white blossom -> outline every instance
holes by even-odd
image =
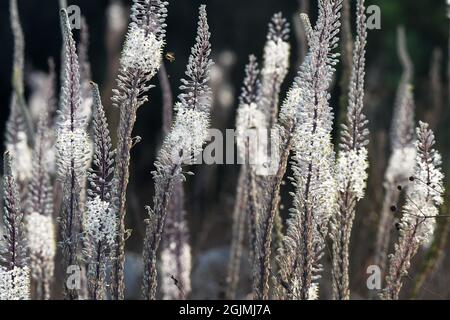
[[[101,200],[99,196],[96,196],[95,198],[87,202],[87,207],[85,217],[84,225],[84,229],[87,235],[92,238],[97,242],[104,241],[110,246],[114,245],[116,237],[116,230],[117,224],[115,214],[111,207],[109,203]]]
[[[271,75],[281,79],[285,77],[288,71],[289,64],[290,50],[290,43],[286,42],[281,39],[277,39],[277,41],[271,40],[268,41],[264,49],[264,59],[265,63],[262,71],[263,75]]]
[[[300,69],[290,94],[281,109],[279,119],[283,134],[278,141],[291,141],[293,154],[293,177],[292,182],[295,190],[292,194],[294,198],[283,246],[278,258],[281,265],[280,275],[292,290],[287,294],[294,299],[309,299],[309,291],[319,277],[323,268],[320,262],[326,245],[326,238],[330,218],[337,205],[337,188],[335,178],[335,157],[331,134],[333,123],[333,111],[329,103],[330,96],[329,91],[335,69],[337,54],[333,53],[338,41],[340,12],[341,6],[339,2],[320,2],[318,19],[309,41],[310,50]],[[295,264],[290,257],[295,255]]]
[[[319,287],[318,283],[312,283],[311,287],[309,288],[308,295],[308,300],[318,300],[319,298]]]
[[[356,195],[359,200],[363,198],[368,176],[367,171],[368,165],[367,156],[368,156],[366,147],[359,150],[344,151],[340,153],[337,161],[336,178],[339,192],[344,192],[350,185],[350,191]]]
[[[438,216],[439,212],[438,208],[443,202],[442,194],[443,190],[442,181],[444,177],[440,169],[441,161],[440,153],[434,152],[431,159],[427,161],[422,153],[417,153],[416,159],[416,163],[414,171],[412,184],[408,189],[408,196],[403,209],[404,213],[401,224],[407,228],[415,224],[419,219],[418,227],[416,235],[416,239],[419,243],[424,244],[430,240],[433,234],[436,224],[436,220],[430,217]],[[419,147],[421,142],[417,141],[415,145]]]
[[[53,274],[54,262],[56,251],[56,244],[55,229],[52,217],[43,215],[33,211],[32,213],[26,216],[27,240],[28,247],[30,258],[30,267],[33,273],[37,270],[36,276],[41,273],[37,272],[43,267],[45,263],[45,268],[51,273],[50,278]]]
[[[432,238],[436,223],[435,217],[439,212],[439,207],[443,202],[442,194],[444,190],[443,185],[443,175],[441,171],[441,155],[434,149],[435,141],[433,132],[428,128],[428,124],[420,122],[417,131],[417,139],[416,146],[417,150],[416,163],[413,176],[409,177],[410,185],[407,190],[406,202],[403,208],[403,213],[399,227],[399,239],[394,248],[394,252],[390,257],[390,265],[388,274],[386,277],[386,287],[381,297],[387,299],[398,299],[400,291],[402,287],[402,280],[403,276],[407,275],[410,268],[411,261],[421,245],[427,244]]]
[[[207,114],[205,112],[194,109],[183,108],[179,107],[174,126],[172,130],[166,138],[166,143],[171,146],[176,146],[176,148],[172,148],[174,160],[179,159],[180,155],[182,161],[189,162],[194,157],[201,153],[204,145],[207,140],[208,136],[209,119]]]
[[[30,300],[30,273],[28,267],[21,267],[23,268],[16,267],[10,270],[0,267],[0,300]]]
[[[163,40],[159,40],[154,33],[146,34],[145,30],[132,23],[129,28],[121,58],[121,63],[124,68],[132,70],[136,69],[152,76],[157,72],[160,66],[162,58],[162,48],[164,43]]]
[[[59,129],[57,135],[57,139],[56,148],[58,156],[58,174],[63,178],[71,171],[73,166],[84,170],[87,164],[88,154],[92,148],[89,143],[88,135],[83,127],[73,128],[68,127],[68,123],[63,123]]]

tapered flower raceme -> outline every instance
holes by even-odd
[[[80,77],[75,42],[73,38],[66,10],[61,10],[61,21],[64,44],[63,50],[64,62],[62,85],[58,123],[56,148],[57,152],[58,177],[63,184],[63,191],[62,208],[60,220],[62,240],[61,244],[63,255],[63,268],[78,264],[81,235],[81,223],[82,219],[81,204],[83,186],[86,172],[88,145],[87,144],[86,121],[81,109],[81,100]],[[67,299],[75,299],[79,296],[77,290],[68,289],[65,285],[65,294]]]
[[[160,67],[165,34],[165,21],[167,14],[167,2],[160,0],[134,0],[131,10],[131,19],[120,61],[120,69],[116,88],[113,92],[113,104],[120,109],[120,119],[117,134],[117,149],[112,196],[114,209],[117,215],[118,227],[117,246],[115,250],[114,264],[112,276],[112,299],[124,299],[125,230],[126,194],[129,176],[130,153],[133,143],[132,135],[137,111],[147,100],[145,94],[151,87],[148,83],[156,73]]]
[[[294,207],[291,212],[286,235],[284,239],[284,247],[280,251],[278,258],[280,262],[280,280],[283,284],[284,295],[294,299],[310,299],[310,287],[314,286],[321,270],[320,260],[325,244],[325,238],[329,220],[336,206],[336,183],[334,177],[334,153],[331,137],[333,114],[328,102],[329,96],[328,90],[331,82],[337,55],[332,53],[338,42],[339,23],[341,4],[341,0],[335,1],[319,1],[319,18],[309,40],[310,49],[292,91],[298,93],[299,97],[294,98],[290,97],[282,108],[280,118],[282,141],[292,146],[294,153],[293,159],[294,181],[295,190],[294,194]],[[297,106],[289,105],[294,101],[299,101]],[[298,109],[293,115],[292,108]]]
[[[340,147],[336,165],[336,180],[338,191],[338,205],[332,219],[332,226],[330,234],[333,246],[333,298],[338,299],[350,299],[349,284],[349,246],[352,227],[355,214],[355,208],[356,202],[364,197],[367,179],[368,159],[368,152],[366,147],[368,140],[367,120],[363,113],[364,99],[365,53],[367,38],[366,21],[364,0],[358,0],[357,7],[357,37],[355,41],[349,91],[349,103],[346,121],[342,128]]]
[[[390,135],[391,139],[391,154],[386,171],[384,185],[385,193],[377,235],[375,251],[375,264],[379,265],[382,270],[385,270],[389,245],[390,245],[391,233],[394,223],[392,213],[390,208],[398,203],[400,193],[397,187],[403,185],[411,175],[414,169],[416,150],[414,146],[414,115],[415,111],[413,91],[412,88],[413,67],[407,48],[405,30],[399,27],[397,37],[398,55],[403,68],[403,73],[401,81],[397,91],[397,95],[395,103]]]
[[[24,103],[23,89],[24,85],[23,73],[24,67],[24,54],[25,46],[24,37],[20,21],[18,9],[17,0],[10,0],[10,15],[11,27],[14,38],[13,71],[12,87],[13,88],[10,105],[10,114],[6,126],[5,146],[12,156],[17,162],[13,169],[21,190],[31,175],[31,151],[29,147],[30,139],[32,138],[30,126],[28,122],[27,114],[24,113],[27,109]]]
[[[33,296],[38,299],[50,299],[50,281],[52,280],[54,272],[54,261],[56,249],[56,245],[55,226],[53,220],[53,188],[49,171],[50,167],[49,163],[53,163],[54,159],[53,146],[53,137],[49,129],[49,121],[48,110],[42,110],[38,126],[32,160],[32,177],[28,187],[27,210],[26,223],[31,274],[35,283]]]
[[[88,293],[90,298],[94,300],[100,300],[104,299],[106,287],[106,270],[111,260],[111,255],[117,244],[117,217],[111,202],[112,198],[112,179],[114,167],[114,152],[111,145],[111,140],[105,113],[101,101],[99,90],[97,84],[91,84],[91,93],[94,103],[94,115],[93,119],[94,139],[94,152],[92,166],[88,175],[88,198],[83,223],[85,251],[85,258],[88,265]]]
[[[403,214],[399,227],[400,234],[399,239],[394,248],[394,252],[390,258],[390,264],[388,274],[386,278],[386,287],[382,295],[383,299],[398,299],[402,284],[402,279],[408,272],[412,258],[416,253],[419,247],[424,244],[432,238],[436,223],[435,217],[439,214],[438,208],[443,202],[442,194],[444,189],[442,182],[444,177],[441,171],[441,156],[434,148],[435,141],[433,132],[428,128],[428,124],[420,122],[417,131],[417,140],[416,144],[417,152],[414,174],[410,179],[410,185],[407,191],[406,203],[403,208]]]
[[[32,146],[34,142],[34,132],[32,120],[25,102],[24,91],[24,72],[23,74],[25,63],[25,43],[24,36],[20,20],[17,0],[10,0],[9,3],[11,28],[14,40],[13,63],[12,70],[13,68],[12,85],[13,90],[11,98],[10,107],[11,112],[7,124],[6,144],[13,145],[23,139],[16,136],[21,132],[26,133],[27,142]],[[22,181],[17,182],[22,183]]]
[[[270,184],[267,180],[271,181],[273,168],[278,165],[278,153],[272,151],[276,150],[277,146],[274,141],[270,141],[272,134],[271,130],[275,124],[278,114],[280,88],[288,72],[290,53],[290,44],[288,43],[289,33],[289,25],[280,12],[273,16],[269,26],[269,30],[266,43],[264,49],[264,58],[263,67],[261,73],[261,85],[257,84],[254,89],[258,95],[252,103],[256,103],[258,113],[255,118],[259,123],[257,127],[246,130],[245,134],[238,138],[238,149],[240,143],[242,146],[242,139],[247,140],[246,152],[249,153],[250,161],[252,165],[245,169],[247,176],[244,180],[249,186],[253,186],[257,190],[247,190],[251,196],[262,193],[260,189],[264,189]],[[272,234],[271,222],[269,221],[268,225],[257,231],[262,234],[257,236],[264,239],[266,251],[255,253],[262,258],[254,258],[260,261],[265,261],[265,266],[257,268],[266,270],[255,271],[255,275],[261,274],[260,280],[253,279],[258,283],[254,283],[255,287],[255,298],[267,298],[268,292],[268,286],[269,272],[267,263],[270,255],[267,238]],[[256,174],[260,176],[271,176],[256,184],[251,176]],[[273,217],[276,213],[271,212],[265,216]],[[254,199],[255,203],[262,203],[260,200]],[[237,130],[243,124],[237,123]],[[260,223],[254,219],[252,223]],[[245,107],[241,111],[246,112]],[[261,119],[261,113],[265,119]],[[253,135],[253,137],[249,137],[249,133]],[[259,211],[257,207],[252,209]],[[250,103],[249,107],[254,107]],[[255,214],[249,214],[251,217]],[[259,229],[259,227],[255,226],[253,227]]]
[[[156,169],[153,173],[153,178],[155,182],[155,194],[152,208],[149,208],[149,217],[144,244],[143,258],[144,262],[143,294],[146,299],[155,299],[157,279],[156,264],[156,256],[164,228],[168,205],[174,185],[185,180],[182,168],[183,164],[191,164],[195,158],[202,150],[208,136],[209,118],[211,103],[211,89],[209,85],[210,71],[213,63],[209,57],[211,50],[209,39],[210,35],[205,6],[201,6],[200,11],[196,43],[192,49],[187,68],[186,74],[187,78],[182,80],[181,93],[179,97],[180,102],[176,106],[177,114],[171,131],[166,138],[155,163]]]
[[[30,275],[27,263],[26,250],[26,238],[23,220],[23,212],[21,207],[17,184],[11,167],[12,161],[8,152],[4,153],[4,175],[3,179],[4,209],[3,213],[4,231],[1,245],[0,266],[0,300],[22,300],[30,298]]]

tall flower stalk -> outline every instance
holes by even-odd
[[[161,281],[161,289],[164,299],[171,300],[179,300],[186,299],[190,292],[191,288],[191,267],[192,269],[191,248],[189,242],[189,231],[184,208],[184,201],[185,199],[183,185],[181,182],[173,186],[173,192],[167,210],[167,221],[161,245],[161,270],[163,274]],[[173,94],[170,85],[170,81],[164,64],[162,64],[158,74],[160,84],[163,97],[163,131],[165,137],[170,132],[173,120]]]
[[[394,221],[391,209],[392,206],[397,206],[401,192],[398,187],[406,182],[408,178],[413,172],[416,153],[414,145],[414,115],[415,109],[413,92],[412,88],[413,66],[407,50],[405,30],[399,27],[397,37],[398,53],[403,69],[403,73],[397,93],[391,127],[391,155],[388,163],[388,167],[385,174],[384,183],[385,194],[377,233],[374,262],[384,271],[386,271],[386,264]]]
[[[184,191],[182,182],[173,186],[173,192],[170,201],[168,205],[165,232],[162,239],[161,270],[163,274],[161,281],[161,289],[164,299],[171,300],[180,300],[185,299],[190,292],[191,284],[190,276],[191,274],[191,248],[189,244],[189,232],[184,209]],[[173,94],[170,85],[170,81],[164,64],[162,64],[158,74],[160,84],[163,98],[163,130],[164,136],[170,133],[173,120]]]
[[[333,245],[333,265],[332,269],[333,293],[333,299],[350,299],[349,280],[349,249],[350,239],[357,202],[363,198],[366,186],[368,162],[367,157],[368,152],[366,147],[368,140],[367,120],[363,113],[364,101],[365,51],[367,39],[367,30],[364,0],[358,0],[357,7],[357,36],[354,46],[353,58],[349,89],[349,104],[347,108],[346,122],[342,126],[340,148],[336,165],[336,176],[338,191],[338,203],[337,212],[333,215],[330,235]]]
[[[417,151],[416,162],[413,175],[409,179],[410,185],[407,191],[406,200],[399,225],[399,238],[394,248],[394,252],[390,258],[390,264],[386,280],[386,286],[382,294],[382,299],[398,299],[402,284],[403,277],[408,274],[412,258],[416,253],[421,245],[425,244],[432,239],[436,223],[436,217],[439,213],[439,207],[443,202],[442,194],[443,192],[443,186],[442,182],[444,177],[440,169],[441,163],[441,155],[434,149],[435,141],[433,132],[428,128],[428,124],[421,122],[416,130],[417,136],[416,149]]]
[[[165,35],[165,21],[167,14],[167,2],[160,0],[134,0],[131,12],[131,22],[129,26],[120,62],[120,67],[117,85],[112,99],[115,105],[120,111],[120,117],[117,135],[117,148],[113,184],[113,202],[118,221],[117,246],[114,255],[114,262],[112,280],[112,298],[117,299],[124,299],[124,277],[126,193],[129,177],[130,153],[133,143],[132,135],[138,108],[148,100],[145,94],[151,87],[148,83],[158,71],[160,66]]]
[[[26,105],[24,95],[24,79],[23,72],[25,64],[25,42],[18,10],[17,0],[10,0],[10,19],[14,42],[12,87],[13,89],[10,104],[10,114],[6,126],[5,146],[17,163],[13,168],[14,169],[20,192],[22,192],[31,175],[31,150],[28,144],[33,144],[34,134],[33,124]]]
[[[94,149],[93,164],[88,176],[88,198],[84,220],[84,226],[86,249],[86,259],[88,266],[87,272],[88,284],[88,294],[90,299],[95,300],[104,300],[106,289],[106,269],[109,264],[111,255],[116,242],[117,221],[111,203],[111,192],[112,178],[114,167],[114,152],[111,145],[111,140],[105,113],[102,104],[98,87],[96,84],[91,84],[92,88],[92,95],[94,103],[94,115],[93,119],[94,135]]]
[[[266,125],[266,118],[264,112],[257,108],[257,104],[260,100],[260,91],[259,70],[257,61],[255,56],[250,55],[248,64],[245,69],[245,75],[237,113],[236,128],[239,157],[245,161],[242,166],[239,174],[234,211],[233,214],[232,241],[228,266],[227,285],[226,297],[230,299],[236,298],[236,291],[239,280],[242,253],[245,227],[247,222],[249,233],[249,239],[250,263],[253,269],[258,261],[255,258],[257,246],[256,240],[257,236],[257,216],[259,212],[259,207],[256,200],[256,187],[254,169],[251,165],[251,157],[255,158],[255,148],[250,149],[250,145],[251,133],[259,129],[264,129]],[[254,286],[258,282],[254,274]]]
[[[26,239],[23,218],[23,212],[21,207],[17,184],[11,166],[12,161],[9,152],[4,152],[4,176],[3,180],[4,196],[4,204],[3,219],[5,231],[2,241],[0,260],[0,300],[25,300],[30,299],[30,272],[27,264],[26,251]]]
[[[63,186],[62,205],[60,218],[61,240],[61,247],[63,255],[63,269],[66,276],[64,287],[66,299],[77,299],[79,294],[77,289],[69,288],[67,281],[69,276],[66,272],[70,266],[79,266],[79,252],[81,240],[81,225],[82,219],[81,196],[86,169],[88,144],[87,146],[86,120],[82,113],[81,104],[80,76],[76,48],[67,13],[64,8],[61,12],[61,21],[63,37],[63,46],[64,66],[62,82],[63,82],[60,99],[61,108],[59,112],[56,147],[57,151],[58,176]]]
[[[340,21],[341,0],[332,1],[319,1],[319,17],[315,28],[308,34],[310,50],[280,114],[282,140],[293,146],[293,163],[294,207],[291,211],[283,246],[279,251],[280,270],[281,294],[291,299],[317,299],[318,280],[322,267],[320,263],[327,233],[328,223],[336,205],[336,184],[334,178],[334,154],[331,136],[333,114],[328,102],[329,96],[328,90],[331,82],[337,55],[331,51],[337,46]]]
[[[244,87],[242,99],[237,121],[238,141],[241,146],[241,152],[244,159],[248,158],[242,170],[242,184],[245,188],[243,191],[245,195],[243,206],[245,214],[245,219],[248,221],[252,269],[254,298],[268,299],[269,278],[268,267],[266,257],[271,254],[271,250],[264,250],[261,241],[266,240],[266,232],[272,233],[272,227],[262,229],[261,219],[266,198],[259,196],[266,186],[266,181],[272,179],[269,172],[275,160],[270,157],[276,157],[271,151],[276,148],[271,140],[271,130],[274,126],[278,116],[280,88],[288,72],[290,54],[289,33],[289,25],[281,13],[276,13],[271,20],[264,50],[263,67],[261,71],[261,82],[247,83],[253,87]],[[249,136],[252,132],[256,134],[258,147],[252,146],[255,141]],[[251,77],[246,81],[257,81]],[[264,268],[268,272],[261,272]]]
[[[155,163],[156,169],[153,173],[153,177],[155,184],[155,193],[153,201],[153,206],[148,208],[149,216],[147,223],[143,255],[144,266],[143,295],[145,299],[155,299],[157,281],[156,258],[162,234],[164,230],[168,204],[175,184],[180,183],[185,179],[182,168],[184,164],[192,164],[197,156],[201,153],[208,136],[209,119],[211,104],[211,89],[209,83],[212,61],[209,57],[211,52],[209,27],[207,21],[206,8],[203,4],[199,10],[199,18],[196,43],[192,49],[186,72],[187,79],[181,79],[182,84],[180,88],[183,92],[179,96],[179,102],[175,105],[176,115],[175,120],[171,131],[165,139]]]
[[[51,177],[49,172],[50,168],[53,164],[53,137],[51,133],[49,123],[51,119],[49,116],[49,110],[44,110],[40,117],[38,125],[32,161],[32,176],[28,189],[29,195],[27,199],[27,210],[25,220],[26,224],[31,273],[34,284],[34,298],[48,300],[50,297],[50,287],[54,274],[54,262],[56,251],[56,243],[55,226],[53,220],[53,209],[54,203]]]

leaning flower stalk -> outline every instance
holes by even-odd
[[[374,263],[379,266],[381,270],[386,271],[386,266],[387,258],[394,222],[390,208],[393,205],[397,205],[400,195],[398,186],[404,184],[408,177],[413,173],[416,154],[416,149],[414,146],[414,115],[415,111],[414,98],[412,86],[413,66],[407,50],[405,30],[402,28],[397,29],[397,39],[398,53],[403,69],[403,75],[397,93],[391,127],[391,154],[386,171],[384,184],[385,192],[384,200],[378,229],[376,241]]]
[[[210,35],[205,6],[200,7],[198,28],[196,42],[190,55],[186,73],[187,79],[182,79],[181,93],[179,97],[179,102],[175,105],[176,115],[172,129],[165,139],[155,163],[156,169],[153,173],[153,177],[155,184],[155,194],[152,207],[148,208],[149,215],[144,242],[143,260],[144,264],[143,295],[145,299],[155,299],[157,282],[156,257],[162,234],[164,230],[168,204],[175,184],[180,183],[185,179],[182,166],[186,164],[191,164],[201,152],[208,137],[209,117],[211,105],[211,89],[209,83],[210,71],[213,63],[209,57],[211,52],[209,39]]]
[[[23,217],[24,215],[21,207],[17,183],[12,171],[12,161],[9,152],[4,152],[4,176],[3,180],[4,196],[4,205],[3,220],[6,232],[2,240],[2,249],[0,253],[0,300],[26,300],[30,299],[30,272],[27,261],[26,252],[26,238]]]
[[[114,174],[112,199],[118,222],[117,244],[114,255],[114,262],[112,280],[112,295],[114,299],[124,299],[124,272],[125,250],[125,230],[126,194],[129,176],[130,152],[133,145],[133,139],[132,135],[138,108],[148,100],[145,94],[151,87],[148,83],[154,76],[160,67],[165,35],[165,20],[167,13],[167,2],[159,0],[151,1],[135,0],[131,9],[131,22],[128,29],[120,63],[120,69],[116,88],[113,92],[113,104],[120,109],[120,117],[117,135],[117,148]]]
[[[309,36],[310,51],[299,73],[298,82],[291,91],[298,92],[297,103],[290,105],[291,100],[287,99],[287,105],[283,107],[280,116],[288,124],[292,124],[284,134],[291,136],[293,149],[294,171],[293,184],[295,188],[294,196],[294,207],[291,211],[283,246],[280,250],[278,257],[280,264],[280,281],[284,284],[281,293],[292,299],[299,299],[304,300],[317,298],[317,281],[320,277],[321,266],[320,261],[322,256],[328,230],[328,223],[336,205],[336,185],[334,177],[334,154],[331,136],[333,114],[328,102],[329,97],[328,89],[331,82],[337,55],[331,52],[337,46],[338,38],[341,1],[319,1],[319,17],[315,28]]]
[[[236,295],[236,291],[239,280],[241,262],[246,222],[248,226],[250,242],[249,247],[250,255],[250,264],[253,269],[258,262],[255,256],[257,249],[257,245],[256,241],[257,237],[256,225],[259,208],[256,204],[255,187],[254,160],[256,160],[256,152],[255,145],[250,151],[250,144],[251,134],[266,127],[266,118],[264,113],[258,108],[257,104],[260,100],[261,85],[259,79],[260,70],[255,56],[250,55],[248,64],[245,69],[245,74],[236,121],[236,125],[238,156],[245,161],[240,171],[238,181],[233,218],[232,241],[228,266],[226,297],[230,299],[234,299]],[[253,286],[255,287],[258,282],[257,274],[254,274]]]
[[[87,154],[88,146],[85,119],[81,111],[81,97],[78,59],[67,12],[63,9],[61,13],[61,21],[64,43],[63,52],[64,59],[63,82],[59,114],[57,126],[57,140],[56,145],[57,155],[58,177],[63,186],[62,205],[60,218],[61,240],[61,247],[63,255],[63,271],[72,266],[79,265],[79,252],[81,241],[82,208],[81,197],[82,184],[86,173]],[[66,281],[64,285],[66,299],[78,299],[79,294],[78,290],[69,288]]]
[[[92,165],[88,177],[88,199],[84,219],[84,225],[87,268],[88,292],[90,300],[103,300],[105,297],[107,284],[106,281],[106,271],[111,261],[111,256],[116,244],[117,220],[111,204],[111,191],[112,178],[114,167],[114,152],[112,149],[110,135],[105,113],[102,104],[98,86],[92,82],[91,87],[94,104],[94,115],[93,119],[94,133],[94,153]]]
[[[48,300],[51,294],[50,289],[51,282],[54,275],[54,262],[56,251],[56,242],[55,227],[52,216],[53,212],[54,202],[50,172],[50,164],[53,160],[53,141],[49,126],[50,119],[48,110],[44,110],[41,116],[38,124],[32,162],[32,177],[28,188],[27,209],[25,221],[26,225],[30,260],[30,267],[35,289],[34,298]]]
[[[409,179],[410,185],[407,191],[406,202],[403,208],[403,215],[399,224],[399,238],[394,248],[394,252],[390,257],[390,263],[386,280],[386,286],[381,295],[383,299],[393,300],[399,298],[399,294],[403,284],[402,278],[407,275],[410,267],[411,260],[421,246],[425,244],[432,238],[436,224],[436,217],[439,213],[439,207],[443,202],[442,194],[443,192],[443,175],[441,171],[441,155],[434,149],[435,141],[433,132],[428,128],[428,124],[421,122],[416,130],[417,136],[416,148],[417,152],[414,174]]]
[[[336,182],[338,190],[338,205],[332,219],[332,225],[330,235],[333,245],[333,264],[332,268],[333,298],[341,300],[350,298],[349,281],[349,249],[350,239],[355,213],[355,207],[358,201],[364,197],[367,175],[368,162],[367,158],[368,154],[367,148],[368,140],[367,120],[363,113],[364,99],[365,53],[367,38],[366,20],[364,0],[359,0],[357,4],[357,36],[354,46],[353,58],[349,92],[349,102],[346,122],[342,127],[340,148],[336,163]]]

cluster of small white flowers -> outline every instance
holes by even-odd
[[[289,121],[295,121],[298,116],[298,110],[301,100],[301,96],[302,90],[298,86],[294,84],[294,86],[289,90],[281,108],[280,117],[281,123],[285,123]]]
[[[415,162],[416,156],[416,148],[412,145],[409,147],[401,148],[397,148],[393,150],[391,155],[386,173],[386,177],[387,181],[393,183],[397,181],[406,179],[412,175],[414,171]]]
[[[30,273],[28,267],[19,268],[17,267],[11,270],[7,270],[0,267],[0,300],[30,300]]]
[[[67,125],[63,124],[58,131],[56,147],[58,155],[58,171],[61,177],[65,177],[67,173],[71,171],[73,165],[79,168],[85,168],[87,164],[87,155],[90,149],[88,136],[84,128],[76,128],[72,131]],[[73,158],[74,164],[70,163]]]
[[[128,70],[138,69],[150,76],[155,75],[160,66],[162,58],[162,48],[164,43],[162,40],[158,40],[155,34],[151,33],[147,35],[145,30],[132,23],[129,28],[121,58],[121,63],[124,68]]]
[[[339,191],[344,192],[350,185],[350,191],[355,194],[358,200],[362,199],[364,196],[364,191],[366,187],[366,183],[368,176],[367,172],[368,164],[367,159],[368,155],[366,147],[359,150],[355,150],[345,151],[340,154],[337,161],[336,179]]]
[[[266,118],[264,114],[258,107],[255,103],[251,103],[240,106],[237,113],[236,124],[236,139],[238,151],[240,157],[245,158],[246,156],[246,143],[247,139],[258,138],[252,136],[258,130],[266,128]],[[249,157],[257,157],[254,153],[258,150],[251,148],[254,150],[249,150]],[[256,145],[252,142],[248,147]]]
[[[178,266],[174,263],[175,259],[174,255],[175,243],[171,243],[168,247],[163,250],[161,254],[161,270],[164,270],[164,274],[161,280],[161,287],[163,294],[163,299],[170,300],[178,299],[180,295],[180,288],[183,290],[182,295],[186,294],[190,292],[191,284],[190,273],[191,275],[191,248],[188,243],[184,242],[180,254],[181,255],[180,259],[182,267],[181,274],[177,270]],[[178,281],[180,287],[178,287],[174,280]],[[176,275],[181,278],[176,280]]]
[[[404,208],[404,214],[402,218],[402,224],[405,229],[419,221],[415,240],[422,244],[426,244],[431,239],[435,229],[436,221],[433,217],[439,214],[438,208],[443,202],[442,194],[443,190],[442,181],[444,177],[439,167],[441,163],[441,158],[440,154],[436,152],[433,156],[433,161],[424,162],[422,155],[418,153],[416,159],[416,164],[414,172],[414,179],[412,183],[412,187],[408,188],[408,196]]]
[[[172,149],[175,162],[180,159],[180,152],[182,152],[181,160],[188,162],[194,157],[201,153],[204,145],[207,140],[208,136],[209,119],[207,114],[205,112],[193,109],[182,108],[178,103],[178,114],[177,112],[175,123],[172,130],[167,137],[166,143],[177,147]]]
[[[14,144],[7,144],[6,149],[14,160],[13,173],[14,177],[19,181],[24,181],[28,180],[31,176],[32,172],[32,152],[28,145],[26,132],[21,131],[17,133],[18,142]]]
[[[53,220],[51,216],[45,216],[36,212],[33,212],[26,216],[27,241],[30,257],[30,266],[32,271],[38,270],[43,267],[42,265],[45,261],[46,269],[53,273],[54,259],[56,252],[56,240]]]
[[[110,204],[106,201],[102,201],[98,195],[95,198],[88,201],[87,204],[87,208],[85,216],[84,225],[85,231],[87,235],[97,242],[104,241],[107,245],[112,246],[114,245],[116,237],[116,231],[117,223],[115,215],[114,210],[111,210]]]
[[[337,196],[336,187],[336,181],[334,177],[334,153],[333,146],[330,140],[329,131],[318,126],[314,133],[309,125],[306,123],[301,125],[295,135],[293,148],[295,165],[293,169],[296,182],[296,200],[301,208],[307,206],[314,211],[314,221],[317,228],[326,225],[328,221],[335,209]],[[322,235],[315,229],[315,239],[318,243],[323,244],[324,240]],[[308,187],[308,202],[304,203],[303,197],[304,193]]]
[[[308,295],[308,300],[318,300],[319,298],[319,287],[318,283],[312,283],[311,287],[309,288]]]
[[[276,40],[278,41],[270,40],[268,41],[264,49],[264,59],[265,63],[264,68],[262,71],[264,75],[275,75],[277,78],[282,79],[286,76],[289,67],[290,47],[290,43],[286,42],[281,39]]]

